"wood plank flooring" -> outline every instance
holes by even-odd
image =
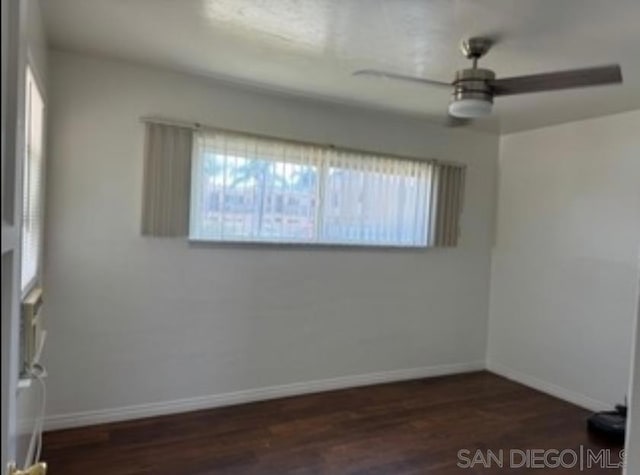
[[[579,469],[508,469],[475,467],[464,469],[458,467],[458,450],[467,448],[473,456],[478,449],[506,450],[504,461],[508,463],[509,449],[547,449],[612,448],[616,455],[621,448],[589,436],[585,427],[587,411],[487,372],[474,373],[335,391],[181,414],[46,433],[44,439],[44,459],[49,463],[51,475],[125,475],[144,474],[167,475],[244,474],[359,474],[363,475],[402,474],[484,474],[501,473],[572,474],[576,473],[617,474],[620,470],[596,468],[581,473]]]

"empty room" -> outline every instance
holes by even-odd
[[[407,474],[640,474],[640,29],[640,2],[631,0],[2,0],[2,475]]]

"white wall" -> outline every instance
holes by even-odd
[[[496,245],[493,253],[488,360],[491,369],[588,407],[597,408],[624,401],[627,389],[633,321],[636,309],[637,258],[640,235],[640,110],[626,113],[504,136],[500,145],[498,207]]]
[[[48,414],[54,416],[90,411],[82,416],[53,417],[49,426],[88,422],[113,417],[112,409],[189,398],[183,407],[192,407],[190,398],[298,382],[407,369],[418,370],[379,376],[399,377],[481,367],[485,358],[495,182],[498,137],[462,129],[442,128],[420,120],[263,93],[164,71],[66,53],[53,53],[51,62],[50,115],[50,159],[45,283],[47,290],[49,340],[45,358],[50,372]],[[235,129],[392,153],[463,161],[469,164],[466,206],[462,220],[462,242],[458,248],[420,251],[207,247],[190,246],[184,239],[150,239],[139,236],[143,130],[139,116],[155,114]],[[150,411],[134,408],[119,415],[139,415]],[[346,384],[370,379],[339,380]]]

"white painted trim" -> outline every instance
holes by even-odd
[[[532,388],[575,405],[585,408],[594,412],[608,410],[612,410],[612,405],[589,397],[554,384],[539,379],[535,377],[518,371],[501,364],[488,360],[486,366],[487,370],[500,376]]]
[[[638,394],[638,388],[640,388],[640,288],[640,280],[637,281],[637,307],[636,316],[633,333],[634,337],[632,345],[629,385],[629,409],[626,430],[627,438],[626,436],[625,454],[633,454],[625,459],[625,465],[623,469],[623,475],[631,475],[640,471],[640,458],[637,454],[640,447],[640,421],[637,420],[640,404],[640,394]],[[640,253],[638,257],[639,269],[640,267]]]
[[[50,415],[45,418],[45,430],[53,430],[171,414],[206,409],[278,398],[369,385],[463,373],[484,370],[485,361],[474,361],[476,362],[450,364],[427,367],[395,370],[289,384],[244,390],[233,392],[169,401],[65,414]]]

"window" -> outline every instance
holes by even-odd
[[[436,193],[435,166],[433,162],[395,158],[225,132],[197,131],[194,138],[192,164],[192,188],[190,222],[190,237],[194,240],[239,242],[311,243],[345,245],[424,247],[431,244],[432,218]]]
[[[458,244],[466,167],[457,164],[393,157],[217,130],[156,118],[144,118],[145,134],[141,235],[151,237],[179,237],[189,235],[192,240],[209,241],[290,243],[409,247],[452,247]]]
[[[40,266],[42,238],[43,198],[42,190],[43,186],[43,145],[44,123],[44,103],[31,69],[28,67],[26,76],[25,127],[25,154],[23,168],[23,197],[21,258],[22,262],[21,285],[24,294],[36,282]]]

